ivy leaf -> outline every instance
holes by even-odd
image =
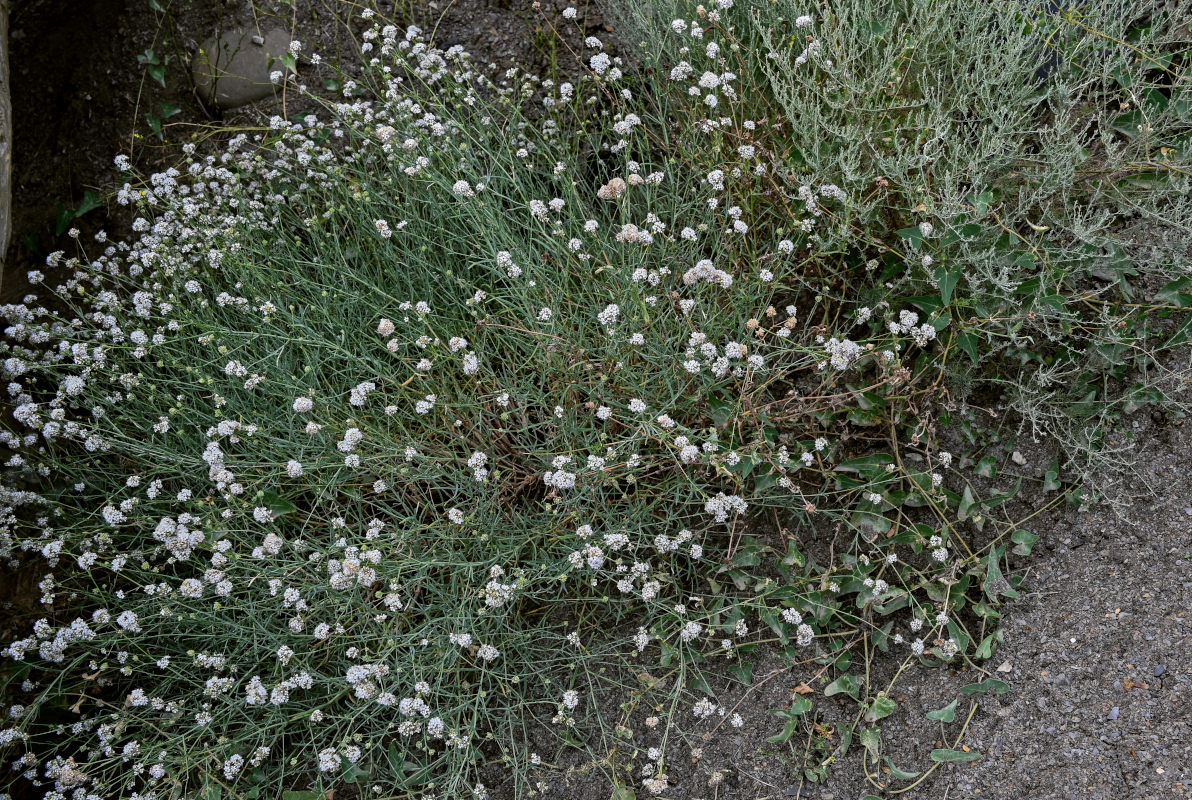
[[[861,743],[875,760],[878,759],[880,747],[880,729],[876,727],[870,727],[861,731],[860,738]]]
[[[993,547],[990,551],[986,561],[986,573],[983,585],[983,590],[991,601],[996,601],[999,595],[1004,595],[1010,597],[1017,597],[1018,593],[1013,589],[1005,579],[1000,569],[1000,560],[1005,548]]]
[[[947,270],[942,264],[934,270],[933,276],[940,288],[941,297],[944,307],[949,304],[954,290],[958,283],[961,275],[961,270],[958,266]]]
[[[67,231],[74,218],[74,213],[63,204],[59,204],[56,218],[55,229],[55,235],[60,236]]]
[[[727,402],[716,398],[709,398],[708,403],[709,409],[708,413],[717,427],[724,427],[734,415],[735,411],[734,407]]]
[[[893,713],[897,708],[897,703],[892,699],[883,694],[879,694],[874,700],[871,706],[864,716],[865,722],[875,722]]]
[[[358,783],[363,778],[367,778],[369,774],[368,770],[364,769],[359,765],[354,763],[348,762],[342,773],[344,781],[350,784]]]
[[[974,219],[980,219],[987,214],[991,206],[995,204],[997,200],[995,193],[990,191],[985,191],[972,198],[974,209]]]
[[[1192,277],[1187,276],[1168,283],[1155,295],[1155,299],[1161,302],[1176,306],[1180,308],[1186,308],[1192,306]]]
[[[969,331],[965,331],[956,336],[956,343],[969,357],[974,365],[978,365],[979,359],[977,344],[977,338],[975,334]]]
[[[956,709],[958,703],[958,699],[954,699],[950,704],[940,709],[933,711],[927,712],[926,717],[931,720],[938,721],[945,723],[950,723],[954,721]]]
[[[788,715],[798,716],[804,714],[812,708],[812,703],[810,699],[805,697],[800,697],[791,704],[790,708],[785,711]]]
[[[715,694],[710,686],[704,673],[699,670],[694,670],[688,680],[688,689],[697,690],[705,694],[710,696]]]
[[[1062,483],[1059,478],[1058,460],[1053,459],[1049,467],[1044,476],[1043,491],[1046,492],[1056,491],[1062,487]]]
[[[727,671],[743,684],[748,685],[752,683],[753,663],[746,661],[742,661],[729,667]]]
[[[842,675],[827,686],[824,690],[824,696],[829,697],[840,693],[844,693],[856,700],[858,696],[859,689],[854,679],[848,675]]]
[[[267,490],[262,493],[262,502],[273,514],[275,518],[297,511],[297,506],[290,502],[271,490]]]
[[[1030,554],[1034,544],[1038,541],[1039,536],[1022,529],[1017,529],[1011,535],[1011,540],[1016,545],[1013,550],[1014,553],[1025,556]]]

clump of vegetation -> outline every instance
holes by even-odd
[[[644,41],[633,69],[588,38],[590,74],[574,81],[483,77],[458,47],[444,52],[380,19],[363,33],[366,81],[348,81],[325,119],[272,120],[268,130],[119,192],[139,209],[136,243],[101,243],[49,258],[74,272],[54,293],[69,315],[27,301],[7,308],[4,369],[13,403],[0,549],[9,560],[44,564],[45,617],[5,649],[9,717],[0,737],[13,770],[52,797],[265,797],[354,783],[381,797],[483,797],[482,766],[500,762],[516,797],[538,794],[542,736],[592,749],[613,782],[664,794],[669,731],[740,723],[709,691],[714,656],[745,684],[761,646],[796,664],[819,659],[826,692],[857,701],[857,716],[836,741],[846,748],[854,732],[877,759],[876,723],[897,710],[887,690],[850,671],[852,653],[890,652],[904,664],[980,661],[997,649],[1001,601],[1021,584],[1005,567],[1009,546],[1027,554],[1036,536],[1000,519],[946,432],[977,427],[971,405],[981,391],[1078,455],[1095,452],[1097,428],[1127,405],[1163,399],[1147,376],[1160,350],[1187,338],[1188,267],[1165,237],[1144,251],[1131,247],[1123,224],[1189,225],[1187,35],[1174,8],[1141,23],[1006,4],[838,2],[824,10],[720,1],[712,8],[657,2],[636,5],[622,25]],[[652,708],[644,772],[626,723],[599,703],[616,686]],[[800,696],[773,741],[787,741],[814,707]]]

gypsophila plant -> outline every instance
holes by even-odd
[[[744,685],[753,681],[750,655],[763,645],[858,706],[847,735],[896,711],[890,687],[871,686],[849,666],[888,650],[908,665],[987,659],[997,647],[1001,597],[1014,597],[1021,579],[1005,571],[1008,547],[1027,554],[1036,537],[998,514],[1006,495],[981,498],[967,465],[941,445],[937,423],[967,413],[951,387],[979,361],[1063,415],[1063,399],[1038,387],[1040,373],[1104,375],[1089,353],[1122,324],[1188,305],[1164,244],[1131,268],[1160,284],[1165,299],[1130,302],[1124,277],[1110,288],[1082,284],[1093,251],[1115,234],[1102,205],[1126,197],[1153,220],[1187,220],[1174,139],[1139,190],[1113,189],[1123,176],[1052,176],[1036,148],[1053,147],[1076,165],[1089,130],[1072,121],[1084,98],[1108,91],[1093,56],[1170,92],[1147,141],[1186,138],[1187,98],[1164,24],[1136,44],[1081,17],[1039,19],[1017,4],[947,14],[947,3],[906,3],[879,24],[870,2],[841,3],[833,12],[721,0],[712,9],[644,4],[639,30],[651,44],[635,72],[589,36],[586,75],[566,81],[506,73],[498,83],[472,68],[461,48],[443,51],[371,14],[362,35],[365,71],[324,114],[234,137],[227,149],[121,189],[118,200],[137,206],[137,240],[47,261],[71,273],[53,292],[68,313],[48,310],[35,294],[7,307],[3,365],[11,401],[0,555],[40,571],[45,616],[5,648],[7,714],[0,740],[12,776],[52,798],[248,798],[357,783],[378,797],[486,797],[493,763],[518,797],[548,792],[541,741],[587,747],[612,781],[664,794],[676,737],[744,724],[705,679],[721,663]],[[1034,75],[1040,30],[1065,56],[1050,78],[1011,93],[1003,72]],[[1127,323],[1115,365],[1153,357],[1154,346]],[[1140,156],[1138,139],[1097,132],[1101,158]],[[814,706],[801,694],[772,741],[787,742]],[[993,75],[971,76],[979,48],[1003,61]],[[976,100],[935,86],[945,76],[981,87]],[[613,713],[598,706],[610,689],[630,698]],[[876,727],[859,734],[876,760]],[[640,712],[647,749],[633,745]]]

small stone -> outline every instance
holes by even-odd
[[[998,666],[996,671],[1000,673],[1007,673],[1012,670],[1012,666],[1009,661],[1005,661],[999,666]]]
[[[1059,674],[1055,676],[1054,681],[1055,685],[1060,686],[1066,686],[1070,685],[1070,681],[1066,674]]]
[[[1024,455],[1020,451],[1014,450],[1011,456],[1011,460],[1017,465],[1022,466],[1026,465],[1027,461]]]
[[[262,37],[246,30],[234,30],[206,40],[192,59],[192,71],[196,89],[204,103],[221,109],[235,108],[270,96],[277,89],[270,79],[270,72],[286,70],[280,59],[288,52],[290,37],[283,29],[273,29]]]
[[[1112,721],[1117,720],[1120,712],[1118,707],[1114,706],[1110,711],[1107,716],[1107,720]]]
[[[1160,677],[1165,673],[1166,669],[1164,665],[1156,665],[1153,669],[1153,675],[1156,677]]]

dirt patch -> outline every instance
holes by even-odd
[[[1120,451],[1134,464],[1123,473],[1103,471],[1095,485],[1114,502],[1085,510],[1058,504],[1031,519],[1028,528],[1040,536],[1031,555],[1014,557],[1013,567],[1026,575],[1022,596],[1001,606],[1003,641],[978,671],[957,664],[934,669],[913,665],[901,675],[890,695],[899,709],[881,723],[877,759],[868,754],[856,735],[842,759],[833,727],[856,720],[856,704],[822,695],[827,676],[812,659],[793,666],[774,649],[754,651],[754,681],[749,687],[727,678],[709,681],[713,698],[731,714],[741,714],[739,728],[722,718],[699,722],[691,712],[691,697],[680,702],[665,748],[669,800],[854,800],[865,797],[1067,800],[1074,797],[1101,800],[1185,797],[1192,786],[1192,533],[1192,421],[1150,408],[1132,415],[1107,437],[1105,448]],[[596,800],[613,793],[608,767],[586,753],[542,737],[545,791]],[[1057,451],[1053,443],[1023,440],[1003,453],[1002,473],[981,491],[1015,482],[1017,474],[1041,476]],[[815,718],[784,744],[767,742],[783,725],[769,710],[787,707],[811,687]],[[625,720],[633,750],[664,746],[663,726],[646,727],[647,708]],[[1164,366],[1169,375],[1184,375],[1175,399],[1192,401],[1192,351],[1184,350]],[[880,653],[869,667],[873,686],[881,688],[893,678],[902,657]],[[1057,498],[1027,489],[1006,513],[1019,519]],[[1009,685],[1006,693],[968,696],[961,689],[991,677]],[[931,751],[956,748],[976,759],[973,763],[932,765]],[[631,693],[609,691],[598,705],[614,715]],[[494,774],[494,799],[509,800],[521,796]],[[954,720],[944,724],[925,715],[956,702]],[[587,742],[598,755],[607,743],[595,740]],[[636,775],[636,797],[648,796]]]

